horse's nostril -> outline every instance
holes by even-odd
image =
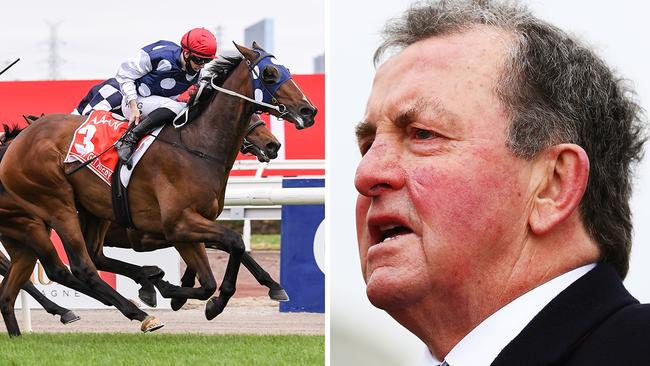
[[[300,110],[300,114],[305,117],[311,117],[315,115],[315,111],[313,108],[307,107],[302,107]]]
[[[271,151],[276,152],[280,149],[280,144],[272,142],[268,142],[266,146],[267,150]]]

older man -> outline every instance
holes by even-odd
[[[650,307],[639,304],[620,283],[627,273],[632,231],[629,207],[631,164],[640,158],[643,140],[639,108],[624,85],[595,54],[558,29],[532,16],[526,9],[518,5],[480,1],[445,1],[418,5],[386,27],[385,40],[374,56],[377,63],[389,49],[399,51],[379,66],[363,120],[357,127],[358,142],[363,157],[356,174],[358,243],[368,298],[427,344],[431,364],[468,365],[650,365]]]

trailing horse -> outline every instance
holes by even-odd
[[[225,59],[215,65],[217,75],[211,86],[219,91],[200,101],[202,112],[195,121],[176,131],[166,125],[158,138],[172,143],[154,143],[135,170],[129,190],[131,211],[134,224],[142,234],[141,244],[156,243],[162,239],[172,242],[192,271],[198,274],[200,288],[185,288],[171,285],[154,276],[152,280],[162,293],[170,297],[208,299],[216,289],[216,283],[209,266],[203,242],[218,242],[231,253],[218,297],[211,298],[206,305],[206,316],[209,320],[221,313],[235,290],[237,274],[245,248],[240,235],[217,224],[214,220],[222,210],[228,175],[244,137],[250,116],[257,110],[266,111],[293,123],[300,129],[313,125],[316,110],[292,80],[286,68],[273,62],[271,56],[254,44],[252,49],[236,45],[243,57]],[[161,324],[120,295],[100,278],[86,248],[86,241],[102,242],[109,221],[114,221],[110,190],[98,177],[85,169],[72,176],[65,173],[67,166],[63,162],[73,132],[81,122],[82,118],[66,115],[44,116],[20,134],[10,146],[0,164],[0,181],[26,211],[42,220],[57,231],[62,240],[74,275],[103,301],[115,305],[127,318],[142,321],[144,331]],[[33,253],[16,246],[10,249],[12,266],[0,290],[2,312],[10,334],[20,334],[12,311],[6,312],[4,300],[14,301],[19,288],[27,279],[36,259]],[[88,212],[86,239],[82,233],[77,215],[78,206]]]
[[[0,193],[0,241],[5,242],[13,240],[12,238],[24,238],[30,233],[25,233],[24,219],[11,210],[11,204],[7,204],[7,195]],[[62,323],[67,324],[81,319],[75,313],[68,309],[62,307],[50,300],[45,296],[28,280],[22,287],[29,295],[42,305],[47,312],[53,315],[59,315]],[[7,142],[14,138],[20,131],[18,127],[10,128],[3,124],[4,130],[0,135],[0,157],[5,153]],[[10,262],[1,251],[0,253],[0,275],[5,276],[9,270]],[[8,235],[3,234],[8,232]]]

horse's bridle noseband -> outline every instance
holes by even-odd
[[[264,121],[260,119],[254,123],[249,126],[246,132],[240,151],[245,154],[249,152],[255,145],[248,140],[247,137],[258,127],[265,124],[265,122]]]

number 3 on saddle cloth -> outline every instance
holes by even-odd
[[[82,163],[92,159],[106,151],[87,166],[107,184],[111,186],[111,178],[119,158],[116,150],[110,148],[124,133],[128,127],[128,122],[108,111],[93,111],[87,118],[76,130],[64,162],[69,163],[77,161]],[[162,128],[158,128],[140,141],[133,157],[133,163],[134,167],[155,139]],[[124,186],[128,185],[132,171],[125,168],[120,170],[120,177]]]
[[[134,227],[128,209],[128,198],[126,194],[126,190],[133,170],[146,151],[152,144],[162,127],[156,129],[139,142],[138,146],[132,157],[134,167],[130,170],[120,164],[119,181],[118,187],[111,183],[113,174],[119,159],[117,152],[112,146],[124,133],[128,127],[128,121],[121,119],[109,111],[93,111],[87,118],[76,130],[64,161],[66,163],[78,162],[82,163],[94,159],[87,167],[112,188],[114,212],[117,220],[124,227]],[[117,182],[116,178],[113,182]]]

